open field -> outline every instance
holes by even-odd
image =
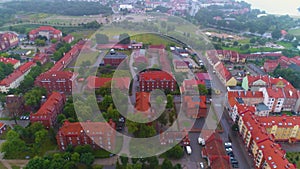
[[[298,29],[289,30],[288,33],[289,33],[296,36],[300,36],[300,28]]]

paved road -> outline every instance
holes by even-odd
[[[226,96],[226,88],[224,85],[213,72],[213,66],[209,64],[207,59],[206,57],[201,55],[201,52],[198,52],[200,59],[203,61],[207,68],[208,72],[211,77],[212,81],[212,88],[217,89],[221,91],[221,95],[216,95],[212,97],[212,104],[216,112],[216,114],[219,118],[224,131],[221,135],[222,140],[225,142],[229,141],[228,135],[231,139],[233,147],[233,151],[235,155],[241,169],[251,169],[253,165],[253,159],[247,154],[249,154],[245,148],[244,144],[241,139],[241,138],[237,136],[239,134],[234,134],[231,129],[231,125],[232,125],[229,121],[228,116],[225,115],[225,112],[223,115],[224,109],[224,104]]]

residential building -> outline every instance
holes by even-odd
[[[113,151],[115,149],[116,139],[116,125],[111,119],[108,123],[102,122],[89,122],[91,121],[84,122],[80,122],[70,123],[69,121],[65,121],[63,125],[59,130],[56,136],[57,143],[60,150],[66,150],[69,144],[70,145],[75,146],[73,147],[80,145],[91,145],[92,148],[96,149],[100,148]]]
[[[181,140],[180,144],[184,146],[190,145],[190,140],[188,136],[188,132],[186,131],[164,131],[166,132],[161,132],[159,136],[160,136],[160,141],[161,145],[173,144],[174,145],[180,140]]]
[[[89,76],[87,79],[87,87],[89,90],[98,89],[102,87],[106,87],[123,90],[128,89],[129,89],[129,87],[131,80],[129,77],[119,77],[107,78],[103,77]]]
[[[4,33],[0,33],[0,52],[3,51],[5,51],[9,49],[17,46],[19,42],[18,36],[14,33],[10,32],[6,32]]]
[[[280,63],[276,60],[267,60],[264,64],[263,69],[264,67],[265,72],[270,73],[268,72],[273,72],[279,64]]]
[[[293,89],[282,88],[282,89],[284,96],[284,100],[282,108],[283,111],[294,111],[294,108],[299,98],[297,92],[297,90]]]
[[[12,117],[17,116],[15,117],[21,116],[24,112],[25,114],[25,103],[24,99],[22,95],[7,95],[6,98],[6,107],[8,111],[10,117]]]
[[[68,36],[63,37],[63,41],[67,43],[72,43],[74,41],[74,37],[70,34],[66,35]]]
[[[3,134],[7,129],[7,127],[5,123],[1,123],[0,121],[0,134]]]
[[[198,85],[200,84],[205,85],[203,81],[198,80],[194,79],[185,79],[183,82],[181,87],[180,87],[182,94],[183,92],[193,94],[191,93],[197,94],[199,93],[198,89]]]
[[[105,66],[109,65],[114,66],[119,66],[123,61],[124,60],[127,58],[127,55],[123,53],[111,51],[109,54],[105,55],[104,60],[103,58],[104,64]]]
[[[207,115],[206,97],[207,96],[184,96],[183,99],[184,100],[183,105],[183,109],[186,114],[187,117],[195,118],[199,118],[206,117]]]
[[[208,165],[210,168],[215,169],[221,169],[219,168],[226,169],[231,169],[231,165],[229,161],[229,156],[226,154],[223,142],[219,134],[215,133],[214,133],[210,135],[210,137],[206,140],[205,141],[205,147],[202,148],[202,153],[201,151],[202,157],[203,157],[207,159]]]
[[[278,88],[274,88],[268,87],[270,88],[261,88],[260,91],[262,91],[264,96],[264,104],[268,106],[268,108],[272,111],[270,112],[274,112],[278,113],[282,111],[283,107],[283,105],[285,98],[284,94],[282,90]]]
[[[177,84],[174,78],[169,73],[162,71],[144,71],[146,72],[141,72],[139,75],[139,87],[140,91],[151,92],[152,90],[159,89],[167,89],[171,91],[175,91],[177,88]]]
[[[43,65],[49,62],[50,60],[50,58],[48,54],[44,53],[38,53],[34,56],[33,61],[33,62],[37,63],[38,62],[42,64],[40,65]]]
[[[50,26],[42,26],[38,28],[30,31],[29,34],[29,38],[30,40],[34,40],[38,37],[40,36],[45,37],[49,40],[52,39],[61,39],[62,37],[62,33],[61,31],[54,28]]]
[[[16,59],[12,58],[10,58],[0,57],[0,62],[4,63],[5,64],[9,64],[13,65],[13,68],[16,69],[21,65],[20,61]]]
[[[79,74],[75,73],[68,71],[50,71],[43,73],[35,79],[35,86],[42,87],[46,89],[48,93],[51,93],[55,91],[60,92],[67,94],[68,94],[72,93],[72,89],[75,88],[76,88],[77,84],[76,79],[78,75]]]
[[[53,92],[46,101],[36,113],[31,113],[30,116],[30,122],[33,123],[39,122],[40,123],[44,125],[44,127],[48,129],[56,124],[57,115],[61,113],[63,113],[62,112],[66,99],[64,95],[57,92]]]
[[[212,87],[212,84],[210,75],[207,73],[197,73],[196,75],[196,79],[200,81],[201,83],[205,82],[204,83],[206,87],[207,89],[208,87],[208,89]]]
[[[65,69],[71,62],[72,61],[78,56],[81,50],[82,49],[85,42],[86,41],[80,41],[75,45],[73,46],[71,50],[66,53],[60,60],[55,63],[55,65],[48,71],[61,71]]]
[[[218,62],[214,67],[217,75],[218,77],[225,86],[235,86],[237,85],[237,81],[231,74],[223,64],[224,63]]]
[[[189,66],[186,62],[179,60],[173,60],[173,63],[175,72],[187,72],[191,69],[189,69]]]
[[[35,66],[36,64],[34,62],[30,61],[31,62],[27,62],[16,69],[15,68],[14,72],[9,75],[4,79],[1,81],[0,82],[0,92],[2,93],[6,93],[11,89],[17,88],[24,79],[26,75],[30,72],[31,68]]]

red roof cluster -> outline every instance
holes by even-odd
[[[66,99],[65,96],[57,92],[53,92],[47,100],[36,113],[33,114],[32,112],[30,115],[30,119],[31,123],[37,122],[41,122],[46,128],[50,128],[55,123],[57,115],[61,112]]]
[[[12,83],[18,79],[20,77],[26,73],[33,67],[36,65],[34,62],[30,61],[31,62],[27,62],[19,67],[18,69],[14,70],[14,72],[9,75],[4,79],[1,82],[0,80],[0,84],[1,86],[5,86],[7,87]]]
[[[109,84],[107,87],[111,87],[110,85],[109,83],[112,82],[113,84],[113,88],[122,89],[128,89],[130,84],[130,78],[128,77],[121,77],[107,78],[103,77],[89,76],[87,79],[87,86],[89,89],[93,89],[97,88],[104,87],[104,86]]]
[[[231,169],[231,166],[229,162],[229,157],[226,153],[225,150],[224,145],[219,135],[220,134],[214,133],[206,140],[205,146],[202,150],[202,156],[206,158],[209,162],[211,168],[214,169],[221,169],[219,168],[226,169]]]
[[[169,81],[173,80],[173,76],[170,74],[166,72],[162,71],[148,71],[140,73],[140,81],[143,80],[147,81],[156,80],[169,80]]]
[[[221,77],[222,76],[223,79],[227,81],[232,77],[231,73],[230,73],[224,65],[224,64],[220,62],[216,67],[215,69],[217,73],[218,71]]]
[[[12,58],[10,58],[0,57],[0,62],[7,64],[10,64],[14,65],[18,63],[19,62],[21,62],[19,60]]]
[[[69,34],[63,38],[63,41],[67,43],[71,43],[74,39],[74,37],[70,34]]]
[[[74,58],[78,56],[81,49],[82,49],[83,45],[82,45],[78,43],[76,45],[72,47],[72,49],[63,56],[60,60],[55,63],[55,65],[48,71],[60,71],[64,69]]]
[[[29,34],[36,34],[41,31],[45,31],[50,32],[53,34],[61,34],[62,32],[61,31],[54,28],[50,26],[41,26],[38,28],[30,31]]]

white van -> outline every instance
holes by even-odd
[[[188,153],[190,155],[192,152],[191,146],[186,146],[187,155]]]
[[[203,146],[205,146],[205,140],[203,138],[199,137],[198,139],[198,143]]]

